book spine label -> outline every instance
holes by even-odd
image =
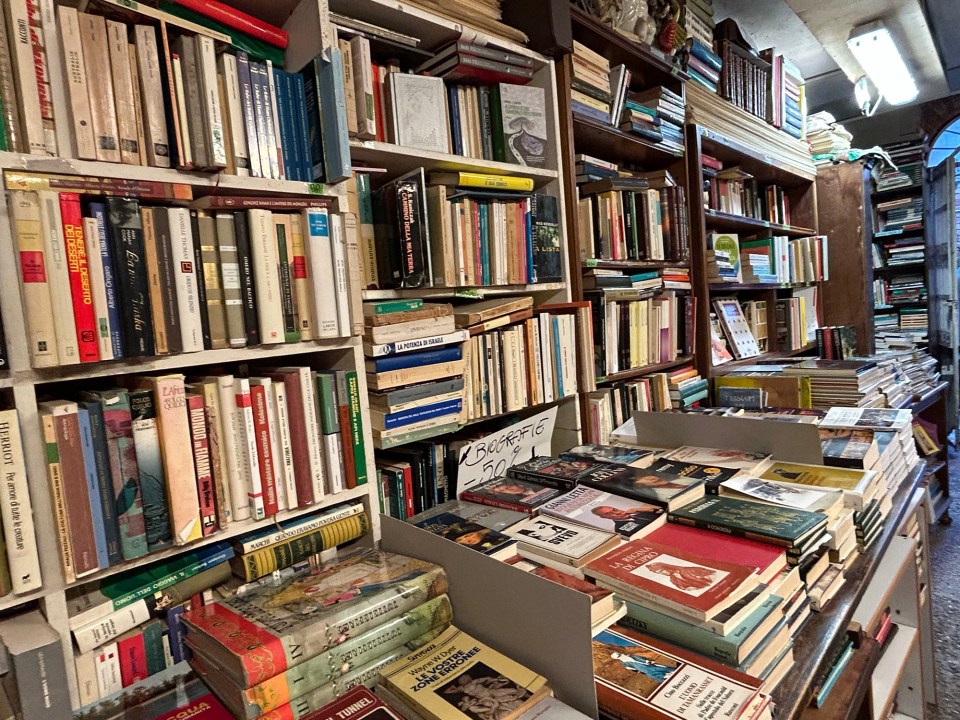
[[[232,375],[216,377],[221,418],[222,436],[225,440],[224,451],[226,462],[226,474],[230,490],[231,512],[234,522],[250,518],[250,508],[247,496],[247,471],[244,461],[242,434],[239,414],[236,402],[236,383]]]
[[[263,512],[265,516],[274,516],[279,509],[277,494],[276,478],[274,474],[274,448],[272,444],[269,425],[267,392],[269,387],[252,383],[250,391],[252,414],[258,464],[261,479],[262,491]]]
[[[221,213],[215,217],[218,258],[224,303],[227,340],[229,347],[244,347],[247,342],[243,311],[243,292],[234,218],[233,214]]]
[[[89,512],[92,521],[96,546],[97,563],[100,568],[105,568],[109,566],[106,532],[102,507],[100,503],[100,493],[94,447],[88,411],[83,408],[79,408],[77,413],[83,464],[82,472],[86,481],[88,498],[90,499]]]
[[[188,412],[199,503],[200,521],[203,535],[208,536],[217,530],[217,515],[213,472],[211,465],[211,451],[207,428],[207,421],[203,396],[190,394],[186,398]]]
[[[17,410],[0,410],[0,465],[3,475],[3,501],[0,505],[0,510],[13,591],[16,595],[40,589],[42,584],[32,511],[25,466]]]
[[[89,13],[79,13],[79,19],[85,67],[89,77],[89,84],[97,90],[90,97],[97,156],[97,160],[108,162],[121,162],[121,157],[119,148],[117,119],[114,104],[114,89],[111,70],[105,18]]]
[[[72,193],[61,193],[59,198],[67,265],[69,274],[74,316],[77,332],[77,343],[81,362],[95,362],[100,359],[99,346],[99,336],[83,230],[83,219],[81,215],[79,195]]]
[[[200,538],[203,534],[198,511],[199,505],[196,474],[191,451],[192,446],[183,376],[173,375],[152,379],[159,424],[160,445],[162,454],[175,544],[182,545]]]
[[[256,437],[256,428],[253,416],[251,391],[248,379],[235,378],[235,397],[240,438],[242,443],[241,450],[241,461],[244,468],[247,485],[245,491],[251,515],[254,520],[262,519],[266,516],[264,504],[262,478],[260,473]]]
[[[107,197],[107,206],[113,255],[118,271],[118,282],[121,311],[123,315],[123,333],[126,357],[153,356],[155,351],[149,305],[149,295],[144,258],[142,227],[138,204],[135,200],[113,197]]]
[[[54,320],[57,336],[57,346],[61,365],[74,364],[79,363],[79,349],[77,339],[77,328],[73,310],[69,265],[68,263],[58,193],[43,190],[39,195],[42,217],[41,219],[44,239],[44,248]]]
[[[114,90],[114,98],[117,120],[118,142],[122,163],[140,165],[140,148],[138,136],[138,127],[133,86],[133,79],[127,35],[127,26],[123,23],[107,20],[106,24],[109,56]]]
[[[131,429],[134,442],[133,457],[138,467],[147,545],[151,552],[172,545],[171,515],[167,500],[167,487],[158,427],[156,402],[152,390],[137,390],[129,393],[131,413]]]
[[[17,255],[17,261],[21,285],[21,290],[25,312],[30,357],[32,366],[38,368],[56,366],[59,361],[56,330],[51,300],[50,281],[47,270],[40,204],[37,193],[19,190],[9,192],[9,204]]]
[[[66,70],[67,89],[69,97],[73,130],[74,148],[77,157],[81,159],[93,160],[97,158],[92,116],[88,91],[87,76],[85,68],[78,13],[75,8],[59,5],[58,10],[64,66]],[[13,95],[4,95],[5,100]]]

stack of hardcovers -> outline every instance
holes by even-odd
[[[918,196],[902,198],[876,203],[875,208],[879,216],[880,225],[879,232],[906,231],[922,229],[924,212],[923,207],[923,198]]]
[[[284,510],[302,508],[367,481],[359,387],[355,371],[314,371],[306,367],[256,368],[250,376],[217,375],[186,382],[182,374],[127,379],[130,389],[92,390],[80,393],[80,400],[44,400],[39,412],[47,450],[47,465],[59,502],[55,513],[63,569],[70,581],[173,545],[183,545],[228,529],[233,522],[264,519]]]
[[[141,184],[135,192],[126,188],[126,181],[20,174],[7,178],[15,236],[33,367],[39,367],[351,336],[353,291],[349,290],[347,245],[341,216],[329,210],[327,200],[213,196],[184,206],[142,205],[142,201],[190,200],[190,187],[160,183]],[[46,273],[37,278],[26,259],[37,256],[45,263]],[[89,181],[107,196],[89,195]],[[142,262],[126,262],[133,255]]]
[[[184,614],[182,620],[189,629],[186,641],[191,650],[190,664],[236,718],[300,717],[327,704],[352,686],[362,684],[372,686],[389,665],[442,635],[452,619],[444,570],[436,565],[396,555],[367,549],[358,550],[315,570],[306,569],[275,583],[259,585],[245,592]],[[247,628],[242,641],[237,642],[236,626]]]
[[[366,355],[367,384],[370,391],[371,421],[375,445],[381,450],[457,429],[463,404],[463,344],[467,334],[456,328],[452,306],[448,304],[427,304],[415,299],[365,304],[364,348]]]
[[[693,81],[713,93],[717,93],[723,67],[723,62],[720,56],[714,52],[712,41],[704,41],[693,37],[686,40],[686,59],[685,70]]]

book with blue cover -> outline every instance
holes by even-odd
[[[408,353],[396,356],[380,358],[366,361],[366,368],[368,372],[380,372],[405,369],[446,362],[456,361],[462,359],[462,349],[459,345],[442,349]]]
[[[437,417],[448,415],[458,414],[462,408],[462,398],[455,399],[398,412],[381,415],[375,411],[370,411],[376,428],[378,420],[382,419],[382,427],[387,429],[405,426]]]

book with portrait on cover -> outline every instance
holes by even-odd
[[[674,473],[657,471],[651,468],[641,468],[603,463],[597,463],[579,478],[579,484],[662,507],[670,510],[704,496],[704,483],[702,479],[682,476]]]

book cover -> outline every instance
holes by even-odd
[[[97,475],[97,469],[93,439],[90,423],[89,412],[83,406],[77,405],[77,414],[83,465],[82,470],[87,486],[87,493],[90,500],[89,513],[93,523],[94,535],[96,543],[96,553],[98,566],[104,569],[111,564],[108,556],[107,539],[103,510],[100,500],[100,487]]]
[[[527,515],[521,512],[488,506],[461,500],[449,500],[426,510],[408,519],[412,523],[417,523],[442,514],[452,514],[468,522],[480,525],[493,530],[501,531],[525,519]]]
[[[432,277],[428,244],[429,234],[426,203],[426,185],[422,167],[386,184],[374,193],[374,212],[378,275],[381,287],[417,288],[425,286]]]
[[[649,467],[650,471],[675,475],[704,481],[706,490],[715,494],[717,487],[724,481],[737,475],[741,470],[727,466],[707,465],[694,462],[686,462],[665,457],[655,460]]]
[[[641,538],[627,542],[588,564],[583,573],[597,581],[599,585],[615,591],[627,598],[665,607],[699,623],[709,619],[720,609],[729,605],[758,584],[755,568],[724,560],[719,560],[673,546],[660,544],[647,538]]]
[[[544,89],[534,86],[499,83],[493,87],[491,94],[491,110],[493,129],[493,147],[495,160],[533,167],[545,167],[546,159],[545,150],[548,140]]]
[[[547,456],[541,456],[514,465],[507,469],[507,474],[510,478],[529,481],[557,488],[561,490],[569,490],[575,487],[583,476],[596,466],[595,462],[587,460],[564,460],[559,458]]]
[[[877,479],[877,472],[870,470],[861,470],[854,468],[844,468],[781,462],[775,461],[758,473],[758,477],[766,480],[818,487],[842,489],[846,492],[862,496],[868,492]]]
[[[545,283],[562,281],[562,264],[558,204],[557,198],[543,193],[535,193],[530,200],[530,216],[529,221],[532,225],[532,273],[528,272],[527,282]]]
[[[149,389],[129,391],[132,437],[135,448],[135,456],[138,469],[146,537],[148,548],[152,551],[170,546],[174,542],[171,527],[171,514],[168,505],[167,490],[157,417],[158,413],[153,391]],[[190,482],[195,482],[191,475]]]
[[[57,337],[57,347],[61,366],[80,362],[76,321],[74,314],[70,278],[70,267],[68,262],[58,193],[51,191],[42,191],[38,193],[41,210],[41,223],[43,234],[45,269],[47,276],[54,321]]]
[[[434,720],[476,720],[479,716],[474,708],[488,707],[491,694],[496,696],[497,716],[502,717],[523,712],[549,693],[545,678],[482,643],[456,627],[451,626],[433,642],[382,670],[382,683],[422,716]]]
[[[828,428],[861,428],[879,430],[901,430],[911,425],[912,419],[912,413],[909,409],[901,410],[886,408],[855,408],[835,407],[830,409],[821,422],[819,427]]]
[[[443,78],[399,73],[390,73],[387,80],[392,115],[391,119],[393,136],[398,145],[442,153],[446,153],[449,147],[448,128],[446,113],[446,93]]]
[[[696,709],[706,717],[741,717],[757,696],[762,685],[760,680],[624,628],[604,630],[593,638],[593,653],[598,703],[602,712],[617,718],[648,717],[652,720],[680,720],[690,716],[688,709],[695,702]]]
[[[9,695],[18,699],[18,715],[25,720],[68,720],[72,715],[70,709],[71,705],[65,658],[59,634],[50,626],[38,610],[17,615],[0,622],[0,638],[8,656],[9,673],[4,679],[4,685]]]
[[[39,589],[42,583],[34,526],[33,514],[25,465],[17,410],[0,410],[0,468],[2,468],[4,499],[0,506],[4,536],[6,540],[6,556],[9,563],[13,594],[20,594]]]
[[[668,518],[669,522],[676,522],[757,540],[789,548],[800,545],[808,538],[825,528],[827,519],[823,514],[720,496],[711,496],[670,511]]]
[[[460,499],[481,504],[532,514],[542,505],[561,494],[560,490],[533,482],[512,478],[503,477],[492,480],[461,492]]]
[[[516,539],[520,545],[520,553],[524,555],[524,550],[536,556],[543,556],[577,567],[618,544],[620,540],[616,534],[601,531],[555,517],[532,517],[508,529],[507,534]]]
[[[649,464],[649,460],[656,457],[660,451],[652,449],[596,444],[577,445],[559,456],[563,459],[570,459],[589,460],[597,462],[642,466]]]
[[[666,523],[666,514],[662,507],[626,498],[589,487],[577,487],[569,492],[541,506],[539,510],[542,515],[561,518],[610,533],[616,533],[626,538],[648,534],[652,530]]]
[[[485,554],[492,555],[498,554],[513,547],[515,542],[511,536],[466,520],[450,513],[445,513],[414,523],[419,527],[429,532]]]
[[[580,484],[600,490],[657,505],[669,509],[703,496],[704,492],[704,484],[702,479],[637,467],[608,464],[595,464],[577,479]]]
[[[716,466],[748,471],[752,471],[769,458],[767,454],[733,450],[718,449],[692,446],[683,446],[667,453],[666,458],[686,463],[694,463],[707,466]]]
[[[443,569],[429,563],[364,548],[316,570],[302,571],[276,585],[256,587],[244,594],[193,610],[184,616],[184,620],[196,635],[196,645],[219,661],[228,673],[242,679],[247,687],[264,681],[448,591]]]
[[[139,206],[137,200],[115,197],[107,197],[108,224],[113,256],[118,272],[118,286],[123,329],[124,353],[126,357],[148,357],[154,355],[154,346],[147,275],[143,260],[145,254]]]

